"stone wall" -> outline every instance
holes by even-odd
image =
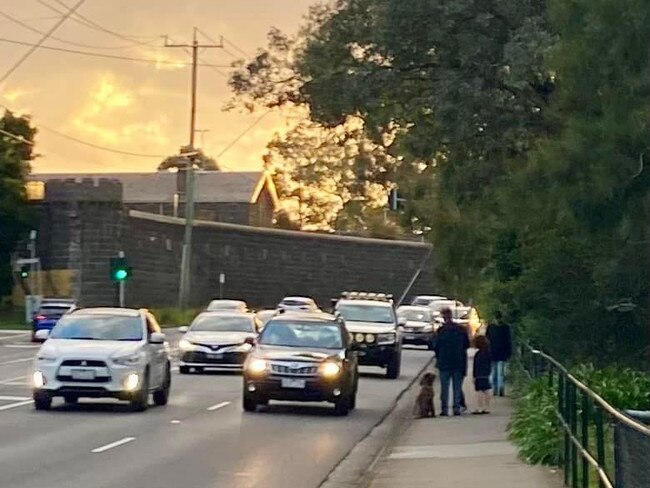
[[[346,289],[374,290],[400,295],[430,251],[430,246],[421,243],[350,237],[258,228],[233,224],[197,221],[194,226],[190,301],[192,306],[201,306],[219,295],[219,273],[226,275],[225,296],[244,299],[256,307],[273,307],[284,295],[307,294],[312,296],[323,306],[327,306],[330,299]],[[172,307],[177,304],[184,220],[122,208],[122,184],[113,180],[60,180],[47,182],[45,199],[40,206],[41,223],[38,242],[39,252],[45,270],[72,270],[72,293],[86,306],[115,304],[116,290],[109,276],[109,259],[123,249],[133,269],[133,276],[126,286],[127,306]],[[431,293],[434,289],[430,265],[413,286],[412,293]]]

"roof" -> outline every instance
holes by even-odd
[[[331,322],[336,321],[336,317],[330,314],[322,312],[289,311],[282,314],[276,316],[271,319],[273,321],[292,320],[296,320],[314,322],[325,322],[323,321]]]
[[[337,305],[340,304],[350,305],[373,306],[386,307],[388,308],[392,307],[392,303],[387,301],[375,300],[353,299],[349,299],[343,298],[337,301]]]
[[[195,203],[255,203],[264,189],[268,190],[275,208],[279,204],[276,190],[272,180],[268,173],[260,171],[246,172],[196,171],[195,176],[196,185]],[[123,198],[125,203],[172,203],[177,189],[177,173],[169,171],[138,173],[132,172],[116,173],[36,173],[28,175],[28,181],[44,181],[63,179],[117,179],[123,184]]]
[[[140,316],[141,310],[125,308],[99,307],[94,307],[90,308],[81,308],[74,311],[73,313],[78,314],[103,315],[113,315],[135,317]]]

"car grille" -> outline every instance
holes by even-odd
[[[105,362],[100,360],[66,360],[62,362],[61,366],[73,366],[94,367],[105,367],[107,366]]]
[[[306,376],[312,376],[317,374],[318,370],[318,366],[302,366],[295,368],[288,365],[282,364],[272,364],[271,369],[273,373],[285,375]]]
[[[239,346],[238,345],[240,344],[221,344],[217,345],[213,344],[206,344],[196,343],[197,346],[199,346],[207,348],[213,351],[218,351],[222,349]]]
[[[245,357],[245,353],[226,353],[220,358],[209,357],[206,353],[193,351],[182,354],[182,360],[189,363],[221,364],[239,364],[243,363]]]
[[[57,375],[57,380],[67,382],[91,383],[107,383],[111,381],[111,377],[101,376],[97,376],[92,379],[83,380],[75,379],[71,376],[65,375]]]

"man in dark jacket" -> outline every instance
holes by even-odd
[[[490,352],[492,363],[492,386],[494,395],[505,396],[505,363],[511,358],[512,352],[512,342],[510,326],[504,323],[502,313],[498,311],[494,314],[495,322],[487,326],[486,335],[490,344]]]
[[[467,350],[470,344],[466,330],[453,322],[452,313],[448,307],[440,311],[444,321],[442,326],[438,329],[435,350],[441,385],[441,416],[448,416],[450,382],[453,386],[453,409],[454,415],[460,415],[463,377],[467,367]]]

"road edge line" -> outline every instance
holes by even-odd
[[[404,411],[411,408],[412,399],[406,397],[418,380],[423,372],[431,366],[434,360],[433,354],[406,386],[397,396],[391,406],[362,438],[359,442],[348,451],[332,469],[318,486],[318,488],[340,488],[367,487],[372,479],[372,473],[403,424],[411,420],[409,416],[402,415]]]

